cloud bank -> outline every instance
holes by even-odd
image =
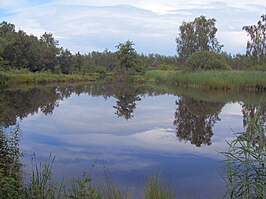
[[[184,21],[190,21],[201,15],[211,18],[217,19],[216,25],[218,28],[217,38],[225,46],[223,50],[234,54],[239,52],[244,53],[247,39],[246,34],[242,29],[243,25],[255,24],[258,20],[261,14],[265,13],[266,9],[266,0],[253,0],[252,2],[245,0],[232,2],[228,0],[218,1],[203,0],[199,1],[195,0],[187,1],[140,0],[111,0],[107,1],[99,0],[90,0],[92,1],[80,0],[73,1],[67,0],[57,0],[53,1],[47,0],[36,1],[28,0],[17,0],[15,1],[0,1],[0,18],[15,24],[17,28],[25,31],[29,34],[33,34],[39,36],[46,32],[52,32],[59,41],[61,46],[69,49],[73,52],[78,52],[87,53],[94,50],[102,51],[106,48],[114,51],[117,44],[128,39],[133,40],[136,45],[136,50],[140,53],[158,53],[166,55],[176,55],[176,49],[175,39],[178,35],[178,27]]]

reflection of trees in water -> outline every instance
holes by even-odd
[[[254,118],[256,114],[260,115],[261,119],[261,121],[263,124],[264,126],[266,123],[266,106],[264,105],[258,105],[243,103],[241,103],[242,108],[243,120],[243,128],[248,127],[248,123],[249,119],[250,119]]]
[[[25,91],[21,90],[1,92],[0,96],[0,100],[1,114],[0,116],[1,124],[7,127],[7,126],[16,124],[17,117],[22,119],[22,118],[26,117],[30,114],[37,113],[39,109],[46,114],[50,114],[53,110],[58,104],[57,100],[61,97],[60,96],[55,89],[49,89],[49,90],[37,88],[33,88]]]
[[[246,130],[246,131],[242,133],[245,134],[251,133],[255,131],[254,128],[255,128],[254,125],[251,125],[251,121],[256,121],[256,118],[259,117],[260,119],[259,121],[260,125],[263,129],[265,132],[266,124],[266,106],[264,105],[258,105],[248,104],[242,103],[241,106],[242,106],[243,120],[243,126]],[[256,140],[259,140],[255,133],[254,135],[245,135],[251,137],[252,137],[252,142],[253,146],[257,145]],[[262,139],[266,140],[266,136],[264,133],[264,138]]]
[[[111,82],[104,83],[99,83],[87,85],[88,84],[75,85],[58,87],[58,86],[43,87],[31,88],[23,90],[19,90],[11,89],[1,90],[0,95],[0,124],[6,127],[17,124],[17,118],[22,119],[26,117],[30,114],[38,113],[38,111],[42,111],[45,114],[52,114],[55,108],[59,106],[59,101],[69,97],[73,93],[79,95],[82,93],[87,94],[93,96],[102,96],[106,98],[113,97],[117,98],[117,104],[113,106],[116,110],[116,114],[120,117],[123,117],[127,119],[131,119],[133,117],[133,113],[136,108],[136,101],[140,101],[140,96],[149,92],[152,94],[153,91],[149,91],[144,87],[134,87],[131,83],[127,82],[121,82],[117,83]]]
[[[112,90],[115,98],[117,98],[116,105],[112,107],[116,109],[116,110],[115,114],[119,117],[124,117],[126,120],[131,119],[135,116],[133,114],[136,107],[136,101],[140,101],[141,99],[139,95],[140,93],[144,93],[142,89],[140,87],[136,87],[132,86],[131,82],[125,81],[127,80],[123,80],[118,83],[112,84]]]
[[[202,144],[211,145],[211,138],[213,134],[212,128],[217,121],[220,121],[220,118],[218,116],[224,104],[217,102],[209,102],[198,100],[188,97],[181,97],[176,103],[177,106],[175,114],[175,119],[173,123],[176,127],[176,135],[179,139],[179,141],[190,141],[194,145],[198,146],[199,148]]]
[[[228,142],[229,148],[227,152],[221,152],[226,157],[225,164],[226,171],[224,176],[227,182],[227,189],[226,196],[233,198],[256,198],[261,199],[266,197],[266,169],[265,165],[266,159],[266,143],[265,130],[262,125],[265,123],[265,119],[254,107],[253,105],[250,109],[245,105],[245,114],[247,113],[249,114],[244,116],[246,124],[245,122],[246,131],[236,134],[236,138],[230,142]],[[252,117],[249,116],[250,113]]]
[[[116,110],[115,114],[119,116],[117,117],[123,117],[128,120],[128,119],[132,119],[134,115],[133,114],[133,113],[136,108],[136,101],[140,101],[141,99],[140,97],[133,94],[125,93],[125,94],[121,96],[117,96],[117,105],[115,106],[113,106]]]

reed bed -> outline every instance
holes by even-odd
[[[31,83],[42,83],[63,82],[69,82],[88,81],[93,81],[97,79],[99,75],[97,74],[82,75],[66,74],[54,74],[48,71],[32,73],[25,70],[16,70],[12,71],[0,72],[0,84],[10,84]]]
[[[180,85],[199,88],[220,89],[225,89],[223,90],[232,89],[251,89],[266,90],[266,72],[258,71],[207,71],[195,72],[173,71],[169,71],[154,70],[148,71],[145,75],[147,79],[168,84],[175,85]]]

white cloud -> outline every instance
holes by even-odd
[[[234,54],[241,53],[245,53],[245,52],[247,37],[246,33],[242,31],[228,31],[224,32],[218,32],[217,36],[219,37],[219,41],[224,45],[224,50],[228,52],[230,52]],[[230,49],[231,46],[231,48],[233,47],[236,49],[234,50]]]
[[[128,39],[133,40],[136,44],[136,48],[138,52],[151,53],[153,52],[172,55],[176,54],[175,38],[178,34],[178,27],[182,21],[192,20],[199,15],[204,15],[209,18],[217,18],[218,38],[225,47],[224,49],[233,53],[245,51],[246,38],[244,33],[241,30],[243,25],[256,23],[260,16],[265,11],[266,0],[243,1],[232,1],[226,0],[215,2],[208,0],[177,1],[149,0],[136,0],[126,1],[118,0],[114,1],[94,0],[89,1],[81,0],[71,1],[69,0],[45,1],[41,4],[25,1],[0,1],[0,9],[8,11],[10,15],[4,16],[4,20],[7,20],[15,24],[17,28],[39,36],[44,32],[52,32],[59,41],[61,45],[75,52],[80,51],[84,53],[94,50],[103,50],[107,47],[108,49],[115,50],[115,45]]]

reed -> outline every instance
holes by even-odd
[[[225,161],[227,170],[225,174],[225,178],[227,183],[227,188],[226,197],[228,196],[231,198],[242,198],[246,199],[251,198],[255,198],[262,199],[266,198],[266,142],[265,131],[263,127],[262,117],[257,112],[253,118],[249,118],[248,125],[246,131],[242,133],[238,133],[236,139],[231,142],[227,142],[229,146],[229,151],[221,153],[226,157]]]
[[[144,199],[173,199],[175,198],[175,194],[173,190],[162,177],[158,177],[154,176],[149,179],[144,192]]]
[[[197,88],[220,89],[225,89],[223,90],[232,89],[251,89],[266,90],[266,72],[258,71],[205,71],[195,72],[173,71],[169,71],[154,70],[146,72],[145,76],[149,80],[166,83],[166,84],[179,85],[193,87]]]
[[[12,70],[10,71],[0,72],[0,84],[11,84],[32,83],[36,83],[34,84],[43,83],[64,82],[69,82],[88,81],[95,81],[100,76],[97,74],[77,75],[71,74],[56,74],[52,73],[49,71],[37,72],[33,73],[26,70]]]
[[[52,169],[52,165],[54,162],[56,156],[52,157],[50,153],[48,160],[41,162],[37,164],[36,158],[34,154],[34,169],[31,175],[31,179],[29,185],[26,186],[25,191],[26,198],[33,199],[40,198],[59,199],[63,199],[67,198],[72,199],[101,199],[99,192],[96,187],[92,183],[92,179],[88,177],[87,173],[84,171],[82,178],[78,178],[70,180],[65,178],[61,180],[61,182],[53,178]]]

